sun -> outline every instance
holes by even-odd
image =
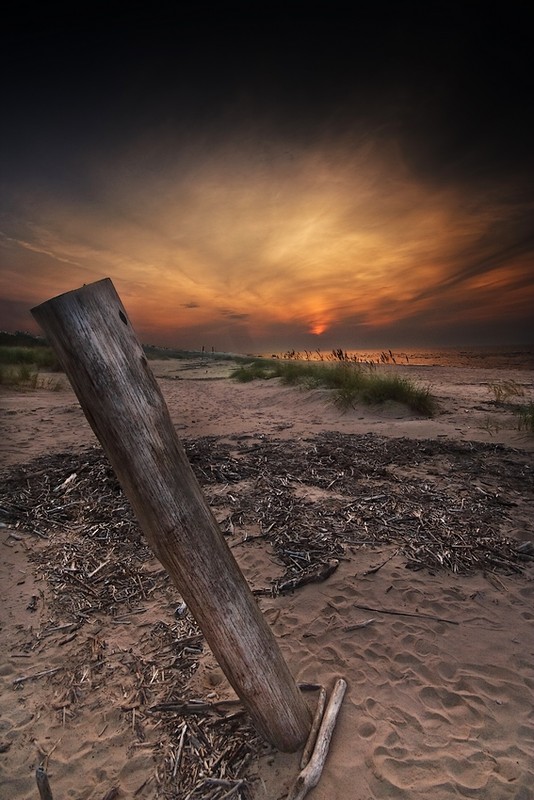
[[[328,327],[327,323],[321,322],[314,322],[310,324],[309,331],[311,333],[314,335],[320,335],[326,331]]]

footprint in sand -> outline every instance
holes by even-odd
[[[438,674],[443,680],[448,681],[452,681],[455,677],[457,670],[457,665],[450,662],[444,661],[439,661],[436,666],[436,670]]]
[[[365,738],[369,738],[373,736],[376,732],[376,725],[369,721],[361,724],[358,728],[358,732],[361,737]]]

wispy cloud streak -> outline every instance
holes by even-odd
[[[18,235],[8,229],[2,236],[5,269],[2,290],[6,297],[30,304],[73,287],[73,280],[84,282],[108,275],[114,279],[140,330],[171,344],[203,331],[233,331],[243,340],[269,343],[283,330],[298,343],[314,335],[336,335],[340,345],[363,330],[388,331],[397,324],[421,337],[453,317],[456,325],[489,320],[505,308],[510,316],[525,313],[525,302],[534,300],[531,279],[534,239],[528,227],[531,209],[510,201],[506,186],[496,187],[489,199],[476,190],[453,184],[436,187],[421,182],[410,172],[393,140],[325,140],[306,147],[273,140],[263,150],[253,136],[241,147],[232,137],[207,150],[192,142],[178,151],[160,150],[157,156],[166,169],[157,172],[144,167],[142,142],[113,164],[103,163],[93,173],[91,202],[71,206],[53,198],[31,206],[31,220],[23,198],[18,207]],[[14,287],[9,276],[22,271],[25,278]]]

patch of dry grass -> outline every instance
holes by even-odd
[[[373,367],[341,359],[332,363],[312,361],[301,362],[294,360],[279,361],[273,360],[259,361],[237,368],[230,376],[241,382],[247,382],[257,379],[280,378],[285,385],[302,386],[306,388],[324,387],[332,390],[332,402],[343,411],[353,407],[359,402],[369,405],[383,404],[389,401],[402,403],[418,414],[431,417],[437,409],[437,404],[428,387],[420,387],[408,379],[397,375],[382,375]]]

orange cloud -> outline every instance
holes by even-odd
[[[157,340],[159,334],[175,341],[193,331],[240,330],[253,339],[267,335],[278,326],[318,336],[353,321],[370,329],[427,315],[430,321],[447,304],[467,318],[475,297],[489,315],[506,300],[510,309],[523,306],[523,297],[514,287],[528,268],[524,263],[471,267],[478,244],[504,212],[493,198],[489,204],[450,188],[437,190],[413,180],[394,147],[342,145],[288,152],[273,145],[268,158],[259,162],[254,147],[240,149],[224,144],[208,153],[192,150],[157,178],[152,174],[133,179],[126,167],[105,165],[95,176],[95,191],[101,202],[74,208],[49,201],[32,207],[32,223],[20,223],[20,234],[6,233],[0,243],[7,267],[0,276],[0,290],[9,297],[16,282],[18,299],[33,303],[103,276],[112,277],[137,327]]]

